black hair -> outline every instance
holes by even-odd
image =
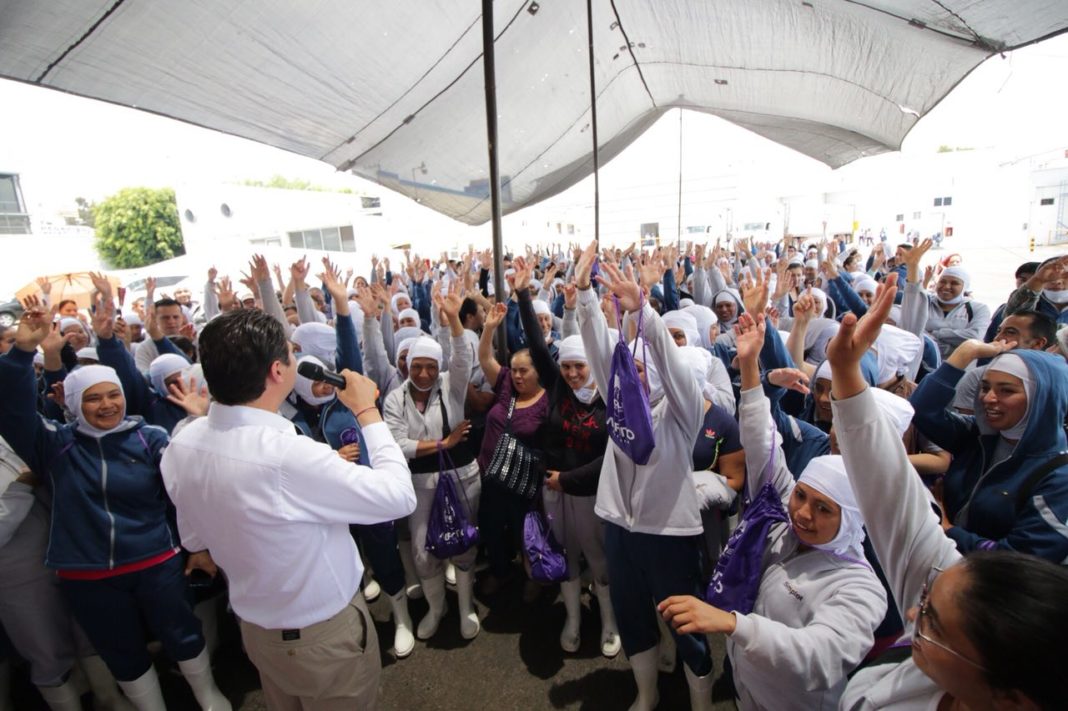
[[[201,332],[199,342],[201,364],[210,393],[215,400],[225,405],[241,405],[255,400],[263,394],[266,388],[265,381],[274,362],[279,361],[290,365],[290,354],[284,330],[279,322],[263,311],[251,309],[242,309],[229,312],[210,321]]]
[[[77,307],[77,302],[71,299],[65,299],[61,301],[57,304],[57,309],[61,309],[67,304],[73,304]]]
[[[172,343],[190,359],[190,361],[195,363],[197,359],[197,354],[196,347],[192,340],[184,336],[178,335],[166,336]]]
[[[171,307],[176,306],[181,308],[181,304],[174,299],[167,297],[158,300],[153,303],[156,309],[167,307]]]
[[[478,305],[472,298],[468,297],[463,300],[459,312],[459,319],[462,324],[466,322],[466,319],[470,316],[475,316],[477,313]]]
[[[1030,329],[1033,338],[1044,338],[1047,346],[1053,345],[1057,343],[1056,338],[1057,324],[1053,317],[1045,313],[1033,310],[1021,310],[1008,315],[1010,316],[1031,318]]]
[[[1060,674],[1059,659],[1064,640],[1068,637],[1068,569],[1038,557],[1007,551],[976,551],[963,559],[968,578],[959,599],[964,631],[981,658],[977,660],[986,670],[986,680],[993,689],[1007,692],[1015,691],[1026,696],[1043,709],[1068,709],[1068,684]]]
[[[912,249],[914,245],[907,243],[901,243],[897,245],[897,248],[902,248],[908,251]]]
[[[1032,261],[1021,264],[1017,269],[1014,275],[1015,278],[1020,278],[1024,275],[1034,275],[1037,271],[1041,263]]]

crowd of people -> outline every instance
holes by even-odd
[[[150,278],[145,297],[127,305],[102,274],[86,304],[53,298],[44,280],[18,324],[0,332],[0,652],[26,663],[31,681],[53,711],[73,711],[90,687],[95,709],[166,709],[148,642],[159,641],[205,711],[230,711],[210,668],[217,621],[207,611],[225,595],[271,710],[375,708],[380,682],[379,642],[366,602],[386,592],[394,637],[381,643],[403,660],[436,635],[448,611],[447,586],[455,588],[461,636],[475,645],[482,628],[475,596],[491,596],[522,578],[525,597],[557,585],[566,615],[558,640],[563,655],[579,650],[584,592],[600,617],[599,649],[606,659],[625,653],[637,687],[631,711],[657,708],[659,674],[683,663],[692,710],[711,708],[714,679],[731,691],[740,709],[1068,709],[1068,687],[1057,671],[1058,646],[1068,629],[1068,256],[1020,265],[1004,305],[973,301],[969,271],[959,254],[935,260],[931,240],[862,249],[845,239],[808,241],[789,236],[772,244],[747,240],[655,248],[548,245],[505,256],[499,280],[489,250],[430,259],[406,252],[399,270],[375,257],[369,275],[346,274],[326,257],[314,281],[304,258],[284,271],[254,254],[241,292],[212,268],[199,304],[191,293],[159,294]],[[727,658],[714,659],[708,635],[725,635]],[[418,621],[408,611],[412,598],[425,598],[429,611]]]

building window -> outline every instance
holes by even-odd
[[[362,207],[366,209],[373,208],[380,208],[381,206],[379,197],[372,197],[362,196],[360,198]]]
[[[352,225],[329,227],[288,232],[288,238],[290,247],[298,249],[355,252],[355,243]]]
[[[1053,198],[1043,198],[1039,201],[1041,206],[1050,206],[1054,205],[1055,199]]]
[[[252,246],[263,247],[282,247],[282,240],[278,237],[269,237],[271,238],[254,239],[250,239],[248,243]]]
[[[922,213],[919,211],[917,211],[912,214],[913,219],[921,219]]]
[[[18,176],[14,174],[0,174],[0,234],[30,234],[30,217],[25,211],[25,207],[22,202]]]
[[[941,207],[943,204],[943,198],[939,197],[934,199],[934,206],[937,207]]]
[[[897,214],[895,218],[895,222],[903,222],[904,220],[904,215],[903,213],[901,214]]]

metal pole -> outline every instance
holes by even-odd
[[[679,163],[678,186],[678,217],[677,240],[677,247],[681,252],[681,232],[682,224],[681,220],[682,210],[682,188],[683,166],[683,134],[682,129],[683,109],[679,107]]]
[[[599,155],[598,150],[599,146],[596,107],[597,99],[595,73],[594,37],[592,7],[592,0],[587,0],[588,40],[589,73],[591,96],[591,121],[593,148],[594,206],[594,217],[595,239],[599,242]]]
[[[487,125],[490,191],[491,203],[492,239],[494,266],[494,288],[498,301],[505,302],[503,258],[502,217],[500,194],[500,181],[498,159],[498,136],[495,67],[495,42],[493,12],[493,0],[482,0],[482,24],[485,101]],[[495,337],[498,361],[507,364],[507,333],[505,328],[498,328]]]

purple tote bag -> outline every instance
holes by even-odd
[[[637,372],[633,356],[624,338],[618,300],[616,299],[617,318],[619,318],[619,341],[614,348],[609,377],[606,425],[611,438],[622,451],[638,465],[647,464],[655,446],[651,410],[646,390]],[[638,335],[642,337],[643,353],[645,344],[642,311],[639,310]]]
[[[479,537],[478,528],[471,522],[467,513],[466,498],[450,458],[439,443],[438,448],[440,467],[439,477],[429,518],[424,548],[433,555],[442,560],[462,554],[478,543]]]
[[[569,579],[566,554],[562,546],[557,542],[540,510],[533,508],[525,514],[523,528],[523,548],[530,565],[530,573],[533,580],[543,582],[561,582]]]
[[[725,611],[746,614],[752,612],[763,575],[763,556],[770,528],[776,523],[789,521],[779,494],[770,478],[748,504],[740,524],[731,535],[722,554],[718,560],[704,597],[708,603]],[[773,451],[765,470],[765,477],[774,465],[777,451],[773,438]]]

